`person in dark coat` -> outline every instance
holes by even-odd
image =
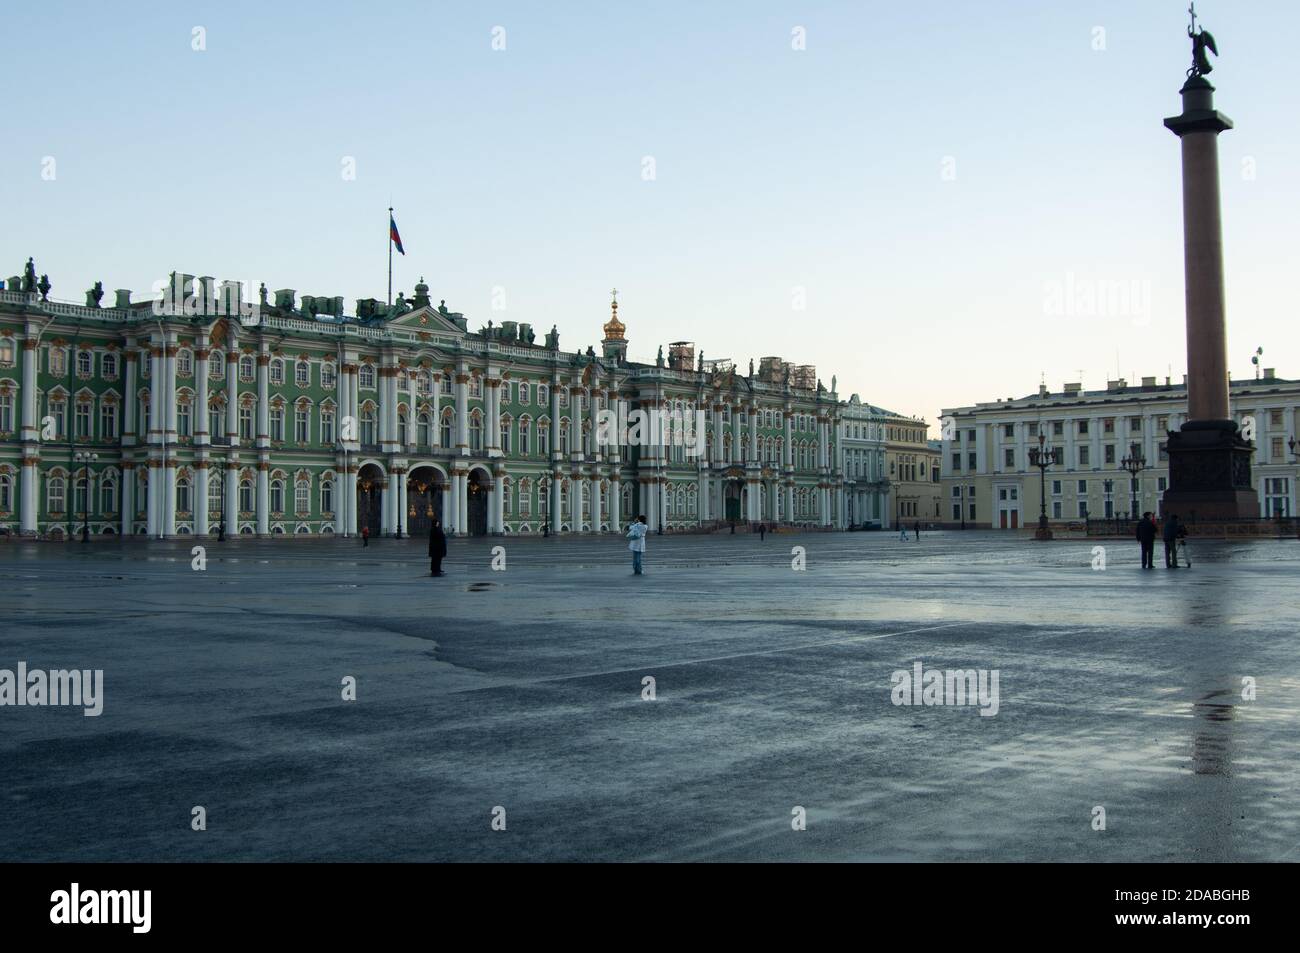
[[[914,532],[915,540],[919,542],[920,534],[920,529],[919,520],[914,523]]]
[[[432,523],[429,540],[429,552],[431,563],[431,576],[441,576],[445,575],[441,568],[441,564],[447,553],[446,536],[440,525],[440,521],[435,518]]]
[[[363,547],[368,547],[370,532],[368,524],[362,527],[361,536],[363,540]]]
[[[1166,519],[1163,529],[1163,538],[1167,568],[1179,568],[1177,548],[1179,538],[1186,536],[1186,529],[1176,514],[1172,514]]]
[[[1143,513],[1137,524],[1135,534],[1140,545],[1142,564],[1143,569],[1154,569],[1154,545],[1157,533],[1157,529],[1151,511]]]
[[[765,540],[766,531],[766,527],[764,523],[759,523],[758,527],[758,531],[760,536],[760,541]]]

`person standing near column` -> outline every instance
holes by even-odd
[[[1147,511],[1143,513],[1136,526],[1135,535],[1140,545],[1142,569],[1153,569],[1154,551],[1154,546],[1157,533],[1157,528],[1151,512]]]
[[[429,553],[431,561],[431,576],[437,577],[445,575],[441,568],[441,564],[447,553],[447,546],[446,537],[437,518],[433,520],[430,534]]]
[[[629,548],[633,555],[633,574],[639,575],[643,574],[643,555],[645,551],[645,537],[648,530],[648,524],[646,515],[639,515],[628,531],[626,538],[630,539]]]

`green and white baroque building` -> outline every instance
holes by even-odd
[[[175,297],[132,303],[130,291],[118,291],[114,307],[100,307],[98,284],[82,305],[51,301],[27,279],[12,279],[0,293],[0,532],[57,539],[81,532],[176,537],[216,535],[300,536],[425,533],[435,516],[455,535],[618,532],[641,512],[655,531],[701,531],[738,521],[836,530],[847,527],[841,406],[811,368],[767,357],[746,376],[727,361],[697,361],[693,345],[679,342],[653,364],[629,363],[616,301],[598,354],[560,351],[555,330],[537,345],[530,325],[507,322],[469,333],[464,316],[432,304],[422,281],[409,302],[357,301],[357,316],[344,316],[342,298],[318,298],[284,290],[250,308],[235,283],[177,274]],[[634,444],[599,439],[599,411],[660,411],[658,429]]]

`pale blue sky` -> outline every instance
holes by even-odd
[[[943,3],[477,3],[25,3],[5,11],[5,141],[0,153],[0,272],[15,274],[30,253],[55,284],[54,297],[77,300],[96,279],[143,295],[170,270],[257,281],[319,295],[385,296],[386,208],[391,197],[408,255],[395,257],[394,288],[409,291],[420,275],[476,328],[490,318],[559,325],[565,348],[596,344],[616,284],[633,358],[652,359],[659,343],[692,338],[708,357],[782,356],[839,378],[841,393],[933,419],[940,408],[1034,391],[1042,370],[1053,389],[1080,375],[1091,388],[1121,375],[1184,373],[1179,145],[1160,120],[1179,111],[1178,89],[1189,60],[1185,0]],[[1221,138],[1231,369],[1246,377],[1255,346],[1283,376],[1300,377],[1300,335],[1291,283],[1300,210],[1300,104],[1294,72],[1300,3],[1202,1],[1197,12],[1218,40],[1217,103],[1238,125]],[[1150,311],[1117,317],[1051,315],[1046,295],[1072,281],[1134,282],[1150,295]],[[192,50],[193,27],[206,28],[206,51]],[[356,157],[356,180],[342,178],[343,157]],[[44,157],[55,157],[56,179],[41,179]],[[806,30],[806,50],[791,49],[794,28]],[[504,288],[506,311],[491,310],[495,287]],[[495,26],[505,28],[505,50],[491,48]],[[654,157],[656,179],[643,179],[644,156]],[[807,309],[791,306],[802,287]]]

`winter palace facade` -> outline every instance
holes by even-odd
[[[829,530],[872,521],[888,525],[888,482],[883,476],[884,440],[857,440],[846,464],[844,405],[819,383],[813,368],[766,357],[746,374],[727,360],[705,361],[688,342],[674,343],[651,364],[630,362],[616,300],[600,350],[562,351],[555,328],[538,343],[530,325],[508,322],[471,332],[463,315],[433,304],[422,281],[408,302],[357,301],[357,315],[344,316],[342,299],[307,296],[285,289],[250,303],[237,283],[174,274],[165,291],[142,303],[120,290],[110,308],[97,284],[81,305],[52,301],[29,263],[26,276],[8,280],[0,294],[0,532],[46,538],[89,535],[290,535],[421,534],[435,518],[456,535],[618,532],[641,512],[654,530],[687,531],[755,521]],[[638,434],[601,425],[606,419],[633,420],[637,411],[660,411]],[[856,406],[853,434],[869,433]],[[851,466],[852,503],[846,497],[845,466]]]

